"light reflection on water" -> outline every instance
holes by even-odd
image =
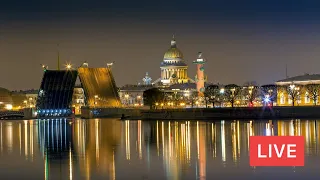
[[[121,121],[114,119],[68,120],[63,119],[59,120],[34,120],[0,121],[0,173],[1,179],[76,179],[113,179],[219,179],[238,179],[242,177],[249,179],[283,178],[288,177],[292,179],[319,179],[320,173],[318,169],[320,163],[319,146],[320,121],[316,120],[259,121],[218,121],[214,122],[194,121]],[[266,136],[301,135],[305,137],[305,153],[306,157],[305,167],[249,167],[249,136],[260,135]]]

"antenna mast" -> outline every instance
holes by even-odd
[[[57,54],[58,58],[57,56],[57,69],[60,70],[60,57],[59,48],[59,44],[57,44],[58,49]]]

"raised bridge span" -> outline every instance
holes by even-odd
[[[38,95],[37,104],[37,113],[38,117],[66,117],[72,115],[72,98],[77,77],[79,77],[82,87],[84,91],[85,99],[85,105],[88,107],[100,108],[111,107],[120,107],[121,105],[120,99],[118,94],[118,90],[110,68],[109,67],[97,68],[80,67],[78,70],[45,70]]]
[[[78,69],[78,72],[82,87],[84,91],[86,99],[86,105],[90,107],[120,107],[121,105],[120,99],[118,93],[117,87],[113,76],[110,68],[92,68],[82,67]]]
[[[46,70],[43,77],[39,91],[38,96],[36,108],[37,108],[38,117],[59,116],[68,116],[72,114],[71,107],[72,98],[76,80],[78,73],[76,70]]]

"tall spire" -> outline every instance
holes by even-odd
[[[176,43],[175,36],[174,33],[171,41],[171,47],[176,47]]]
[[[57,44],[58,49],[57,54],[58,58],[57,56],[57,70],[60,70],[60,57],[59,48],[59,44]]]

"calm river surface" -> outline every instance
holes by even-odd
[[[320,179],[320,120],[302,120],[270,121],[218,121],[214,122],[194,121],[122,121],[114,119],[68,120],[60,119],[58,120],[11,120],[0,121],[0,179],[8,180],[27,179],[37,180],[46,179],[58,180],[63,179],[69,180],[110,179],[142,179],[146,180],[182,179],[190,180],[201,179],[297,179]],[[305,167],[250,167],[248,154],[249,140],[250,135],[301,135],[305,137]]]

